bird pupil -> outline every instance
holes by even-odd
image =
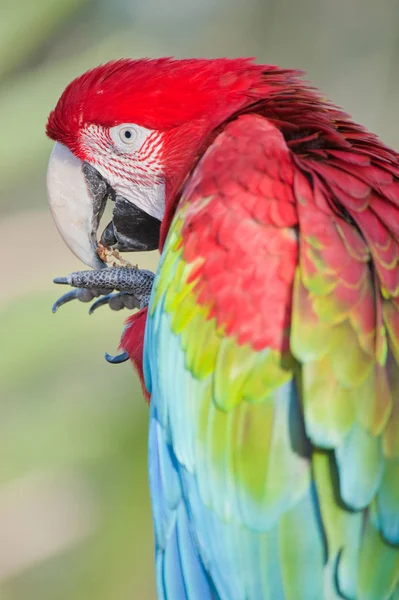
[[[130,139],[132,135],[132,133],[131,132],[127,130],[126,132],[125,130],[125,137],[128,139]]]

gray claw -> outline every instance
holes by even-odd
[[[60,284],[69,284],[69,282],[68,277],[58,277],[53,279],[53,283]]]
[[[139,308],[139,304],[136,298],[131,294],[124,292],[119,292],[117,293],[112,293],[108,294],[97,300],[92,304],[89,310],[89,314],[93,314],[94,311],[101,306],[108,304],[111,309],[115,311],[118,311],[124,308],[130,309]]]
[[[89,310],[89,314],[91,315],[98,308],[103,305],[107,304],[114,294],[110,293],[100,298],[94,302],[91,306]]]
[[[52,312],[55,313],[58,309],[62,305],[75,299],[77,299],[83,302],[89,302],[94,298],[93,294],[90,290],[81,288],[77,288],[66,293],[56,300],[52,307]]]
[[[129,359],[129,354],[125,351],[124,350],[121,354],[114,356],[111,355],[107,353],[105,353],[105,357],[106,361],[112,364],[117,364],[125,362]]]

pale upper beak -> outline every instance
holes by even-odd
[[[106,197],[96,208],[83,171],[83,163],[63,144],[56,142],[50,157],[47,174],[47,187],[50,209],[58,231],[69,248],[83,263],[97,270],[106,266],[104,262],[100,259],[96,251],[97,243],[96,234],[101,216],[105,207]]]

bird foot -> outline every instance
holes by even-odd
[[[52,310],[55,314],[59,307],[68,302],[76,299],[82,302],[90,302],[95,298],[99,298],[90,307],[89,314],[93,313],[99,307],[107,304],[112,310],[120,310],[124,308],[132,309],[137,308],[141,309],[148,306],[153,282],[155,275],[150,271],[124,267],[112,267],[104,269],[74,272],[66,277],[55,278],[53,283],[75,287],[62,296],[54,303]]]
[[[150,271],[124,267],[111,267],[106,269],[74,272],[66,277],[54,278],[54,284],[68,285],[75,288],[62,295],[53,305],[52,310],[55,314],[59,307],[66,303],[76,299],[82,302],[90,302],[95,298],[99,298],[90,306],[89,315],[101,306],[107,305],[113,310],[120,310],[124,308],[132,309],[137,308],[142,309],[148,306],[153,282],[155,275]],[[105,352],[105,359],[112,364],[118,364],[126,361],[130,358],[126,351],[122,351],[119,355],[113,356]]]

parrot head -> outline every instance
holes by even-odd
[[[255,103],[267,90],[264,72],[278,69],[253,64],[249,59],[179,60],[163,59],[117,60],[95,68],[78,77],[68,85],[48,119],[47,135],[56,142],[49,162],[47,183],[50,206],[57,227],[68,247],[86,264],[94,268],[105,267],[96,250],[99,240],[104,247],[127,251],[144,251],[156,248],[173,215],[175,201],[186,178],[215,136],[218,127],[237,111]],[[98,237],[98,228],[108,199],[114,202],[112,220]]]

